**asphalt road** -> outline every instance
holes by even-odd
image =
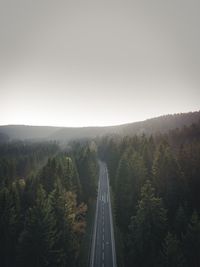
[[[90,262],[90,267],[116,267],[116,261],[115,246],[112,215],[111,209],[110,194],[107,168],[105,163],[99,162],[100,171],[99,174],[99,180],[97,200],[95,219],[94,227],[92,244]]]

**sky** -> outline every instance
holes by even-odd
[[[92,126],[113,125],[137,121],[165,114],[193,111],[200,109],[200,20],[199,12],[200,8],[199,0],[90,0],[0,0],[0,125],[11,124],[45,125],[60,126]]]

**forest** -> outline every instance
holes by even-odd
[[[96,198],[98,178],[98,158],[106,162],[108,168],[112,199],[118,267],[125,267],[133,266],[140,267],[146,266],[153,267],[161,266],[172,267],[200,267],[200,261],[200,122],[192,125],[174,129],[164,133],[134,135],[125,137],[121,135],[107,135],[93,139],[74,141],[65,146],[53,141],[7,141],[0,143],[0,266],[4,267],[17,266],[41,267],[45,266],[76,267],[84,267],[81,254],[88,223],[88,214],[95,202]]]
[[[180,128],[184,126],[191,126],[191,124],[196,123],[200,120],[200,111],[191,112],[174,114],[165,115],[158,117],[153,118],[142,121],[119,125],[113,126],[91,127],[60,127],[38,126],[16,125],[8,125],[0,126],[0,143],[10,140],[33,141],[50,140],[48,141],[55,140],[59,142],[59,143],[63,143],[85,139],[94,139],[97,137],[102,137],[106,135],[111,135],[116,134],[124,137],[126,136],[141,135],[143,132],[147,135],[156,134],[157,132],[166,133],[170,130],[176,128]]]
[[[86,214],[91,202],[95,199],[96,193],[98,169],[96,147],[91,142],[72,144],[69,151],[62,151],[56,143],[43,142],[39,143],[16,142],[14,143],[6,143],[0,145],[0,266],[4,267],[19,266],[32,266],[36,267],[49,266],[80,266],[80,248],[86,225]]]
[[[155,267],[160,266],[175,267],[179,266],[196,267],[200,267],[200,196],[199,192],[200,188],[200,122],[190,126],[172,130],[165,134],[158,134],[148,137],[144,135],[122,138],[118,136],[109,136],[105,137],[99,141],[99,155],[107,164],[110,177],[110,181],[114,196],[114,212],[116,224],[115,234],[117,242],[117,253],[119,266]]]

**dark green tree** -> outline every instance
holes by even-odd
[[[168,233],[164,241],[161,259],[161,266],[166,267],[183,267],[185,266],[185,262],[182,250],[181,245],[177,238],[170,233],[168,231]]]
[[[40,184],[38,189],[35,203],[33,207],[29,208],[25,221],[25,225],[24,229],[21,234],[19,240],[19,266],[32,266],[36,267],[36,266],[40,267],[47,266],[54,266],[51,261],[53,252],[54,254],[53,248],[55,243],[57,239],[57,234],[55,226],[55,220],[49,200],[44,190]]]
[[[40,176],[40,180],[44,188],[47,192],[51,192],[54,188],[54,184],[56,180],[58,175],[57,174],[57,163],[56,158],[52,158],[54,159],[48,159],[48,160],[47,164],[43,167]]]
[[[169,217],[170,221],[174,221],[173,220],[177,211],[177,210],[183,201],[185,184],[184,177],[181,171],[180,167],[169,146],[165,141],[158,148],[156,152],[154,161],[153,166],[153,181],[157,192],[163,199],[165,207],[168,209]]]
[[[51,259],[55,266],[74,266],[76,257],[77,241],[73,233],[71,217],[73,219],[73,215],[69,207],[77,204],[67,197],[67,194],[61,183],[59,179],[55,182],[55,188],[52,192],[50,196],[50,201],[55,222],[55,228],[57,231],[57,235],[54,243],[52,249]]]
[[[96,151],[91,148],[87,146],[79,150],[79,154],[76,159],[80,182],[82,190],[84,202],[88,203],[94,198],[95,198],[97,191],[97,185],[98,165],[97,160]]]
[[[184,244],[184,253],[186,258],[187,266],[192,267],[199,267],[200,265],[200,220],[198,215],[195,211],[192,215],[190,223],[188,225],[187,231],[185,235],[183,240]]]
[[[183,207],[181,206],[180,206],[177,211],[175,218],[174,225],[174,230],[176,234],[179,239],[183,239],[182,238],[185,233],[187,228],[188,220],[186,213]]]
[[[81,187],[78,172],[74,162],[71,157],[63,157],[62,160],[62,164],[64,172],[63,173],[63,183],[66,190],[70,190],[76,192],[77,195],[81,195]]]
[[[130,229],[129,239],[130,241],[129,246],[130,256],[128,262],[129,266],[135,265],[139,267],[147,266],[152,267],[157,266],[159,258],[159,251],[166,232],[167,221],[166,214],[166,210],[163,208],[162,201],[160,198],[155,197],[154,189],[149,181],[147,181],[141,190],[141,199],[138,203],[138,206],[136,214],[131,220]]]
[[[123,155],[119,163],[119,166],[117,172],[115,189],[116,201],[116,211],[117,221],[120,226],[123,230],[127,230],[127,223],[135,211],[138,198],[140,193],[141,187],[146,179],[147,175],[147,171],[144,165],[143,160],[139,154],[131,149],[128,149]]]
[[[11,190],[10,192],[8,188],[5,187],[0,190],[0,260],[1,266],[4,266],[8,267],[14,265],[16,262],[16,249],[18,234],[19,234],[20,224],[19,218],[20,214],[19,201],[19,197],[18,193],[15,188]]]

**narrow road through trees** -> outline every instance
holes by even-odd
[[[112,215],[111,208],[110,194],[107,168],[105,163],[99,161],[99,169],[100,167],[99,176],[98,192],[94,228],[92,244],[90,262],[90,267],[116,267],[116,262],[115,245],[113,225]]]

